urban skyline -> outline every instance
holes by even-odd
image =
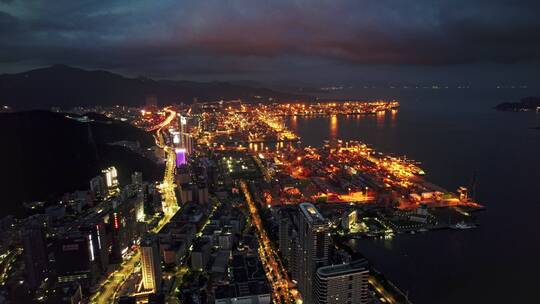
[[[536,191],[540,177],[540,96],[539,1],[507,1],[421,0],[413,2],[384,1],[243,1],[78,1],[0,0],[0,137],[4,144],[0,150],[2,207],[0,211],[0,304],[22,303],[53,304],[427,304],[535,302],[540,232],[535,226],[540,202]]]

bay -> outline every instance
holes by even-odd
[[[401,107],[396,114],[360,116],[310,117],[291,117],[287,119],[288,126],[300,135],[304,145],[320,146],[325,139],[360,140],[385,153],[403,155],[421,162],[421,166],[427,173],[427,179],[452,191],[462,185],[469,185],[474,174],[477,181],[477,200],[488,208],[479,215],[481,225],[478,229],[436,231],[412,235],[398,235],[390,240],[358,240],[355,245],[376,267],[408,294],[413,303],[495,303],[536,302],[536,289],[540,267],[540,196],[540,130],[534,128],[540,126],[540,114],[531,112],[523,113],[498,112],[492,109],[499,102],[512,101],[536,93],[525,89],[458,89],[424,90],[420,89],[382,90],[350,90],[335,93],[333,97],[352,99],[394,98],[400,101]]]

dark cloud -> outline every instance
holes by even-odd
[[[7,13],[0,11],[0,33],[7,33],[7,34],[18,31],[17,30],[18,24],[18,19],[11,15]]]
[[[345,65],[350,70],[370,65],[419,66],[440,66],[486,64],[537,64],[540,58],[540,18],[536,18],[540,7],[539,1],[500,0],[484,1],[459,0],[375,1],[310,1],[306,0],[244,1],[145,1],[141,0],[91,1],[58,0],[53,2],[33,0],[8,1],[0,0],[0,62],[6,65],[41,65],[59,62],[84,66],[107,68],[164,76],[239,74],[291,73],[293,69],[330,68],[341,71]]]

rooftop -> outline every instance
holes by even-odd
[[[321,213],[318,210],[313,204],[309,203],[302,203],[298,206],[308,221],[313,223],[316,222],[320,222],[325,220]]]
[[[322,267],[317,269],[317,275],[323,277],[339,276],[344,275],[365,271],[369,269],[369,262],[365,259],[361,259],[349,263],[343,264],[333,265]]]

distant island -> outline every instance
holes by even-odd
[[[495,107],[496,110],[503,111],[540,111],[540,97],[530,96],[528,97],[523,98],[518,102],[507,102],[499,104]]]

